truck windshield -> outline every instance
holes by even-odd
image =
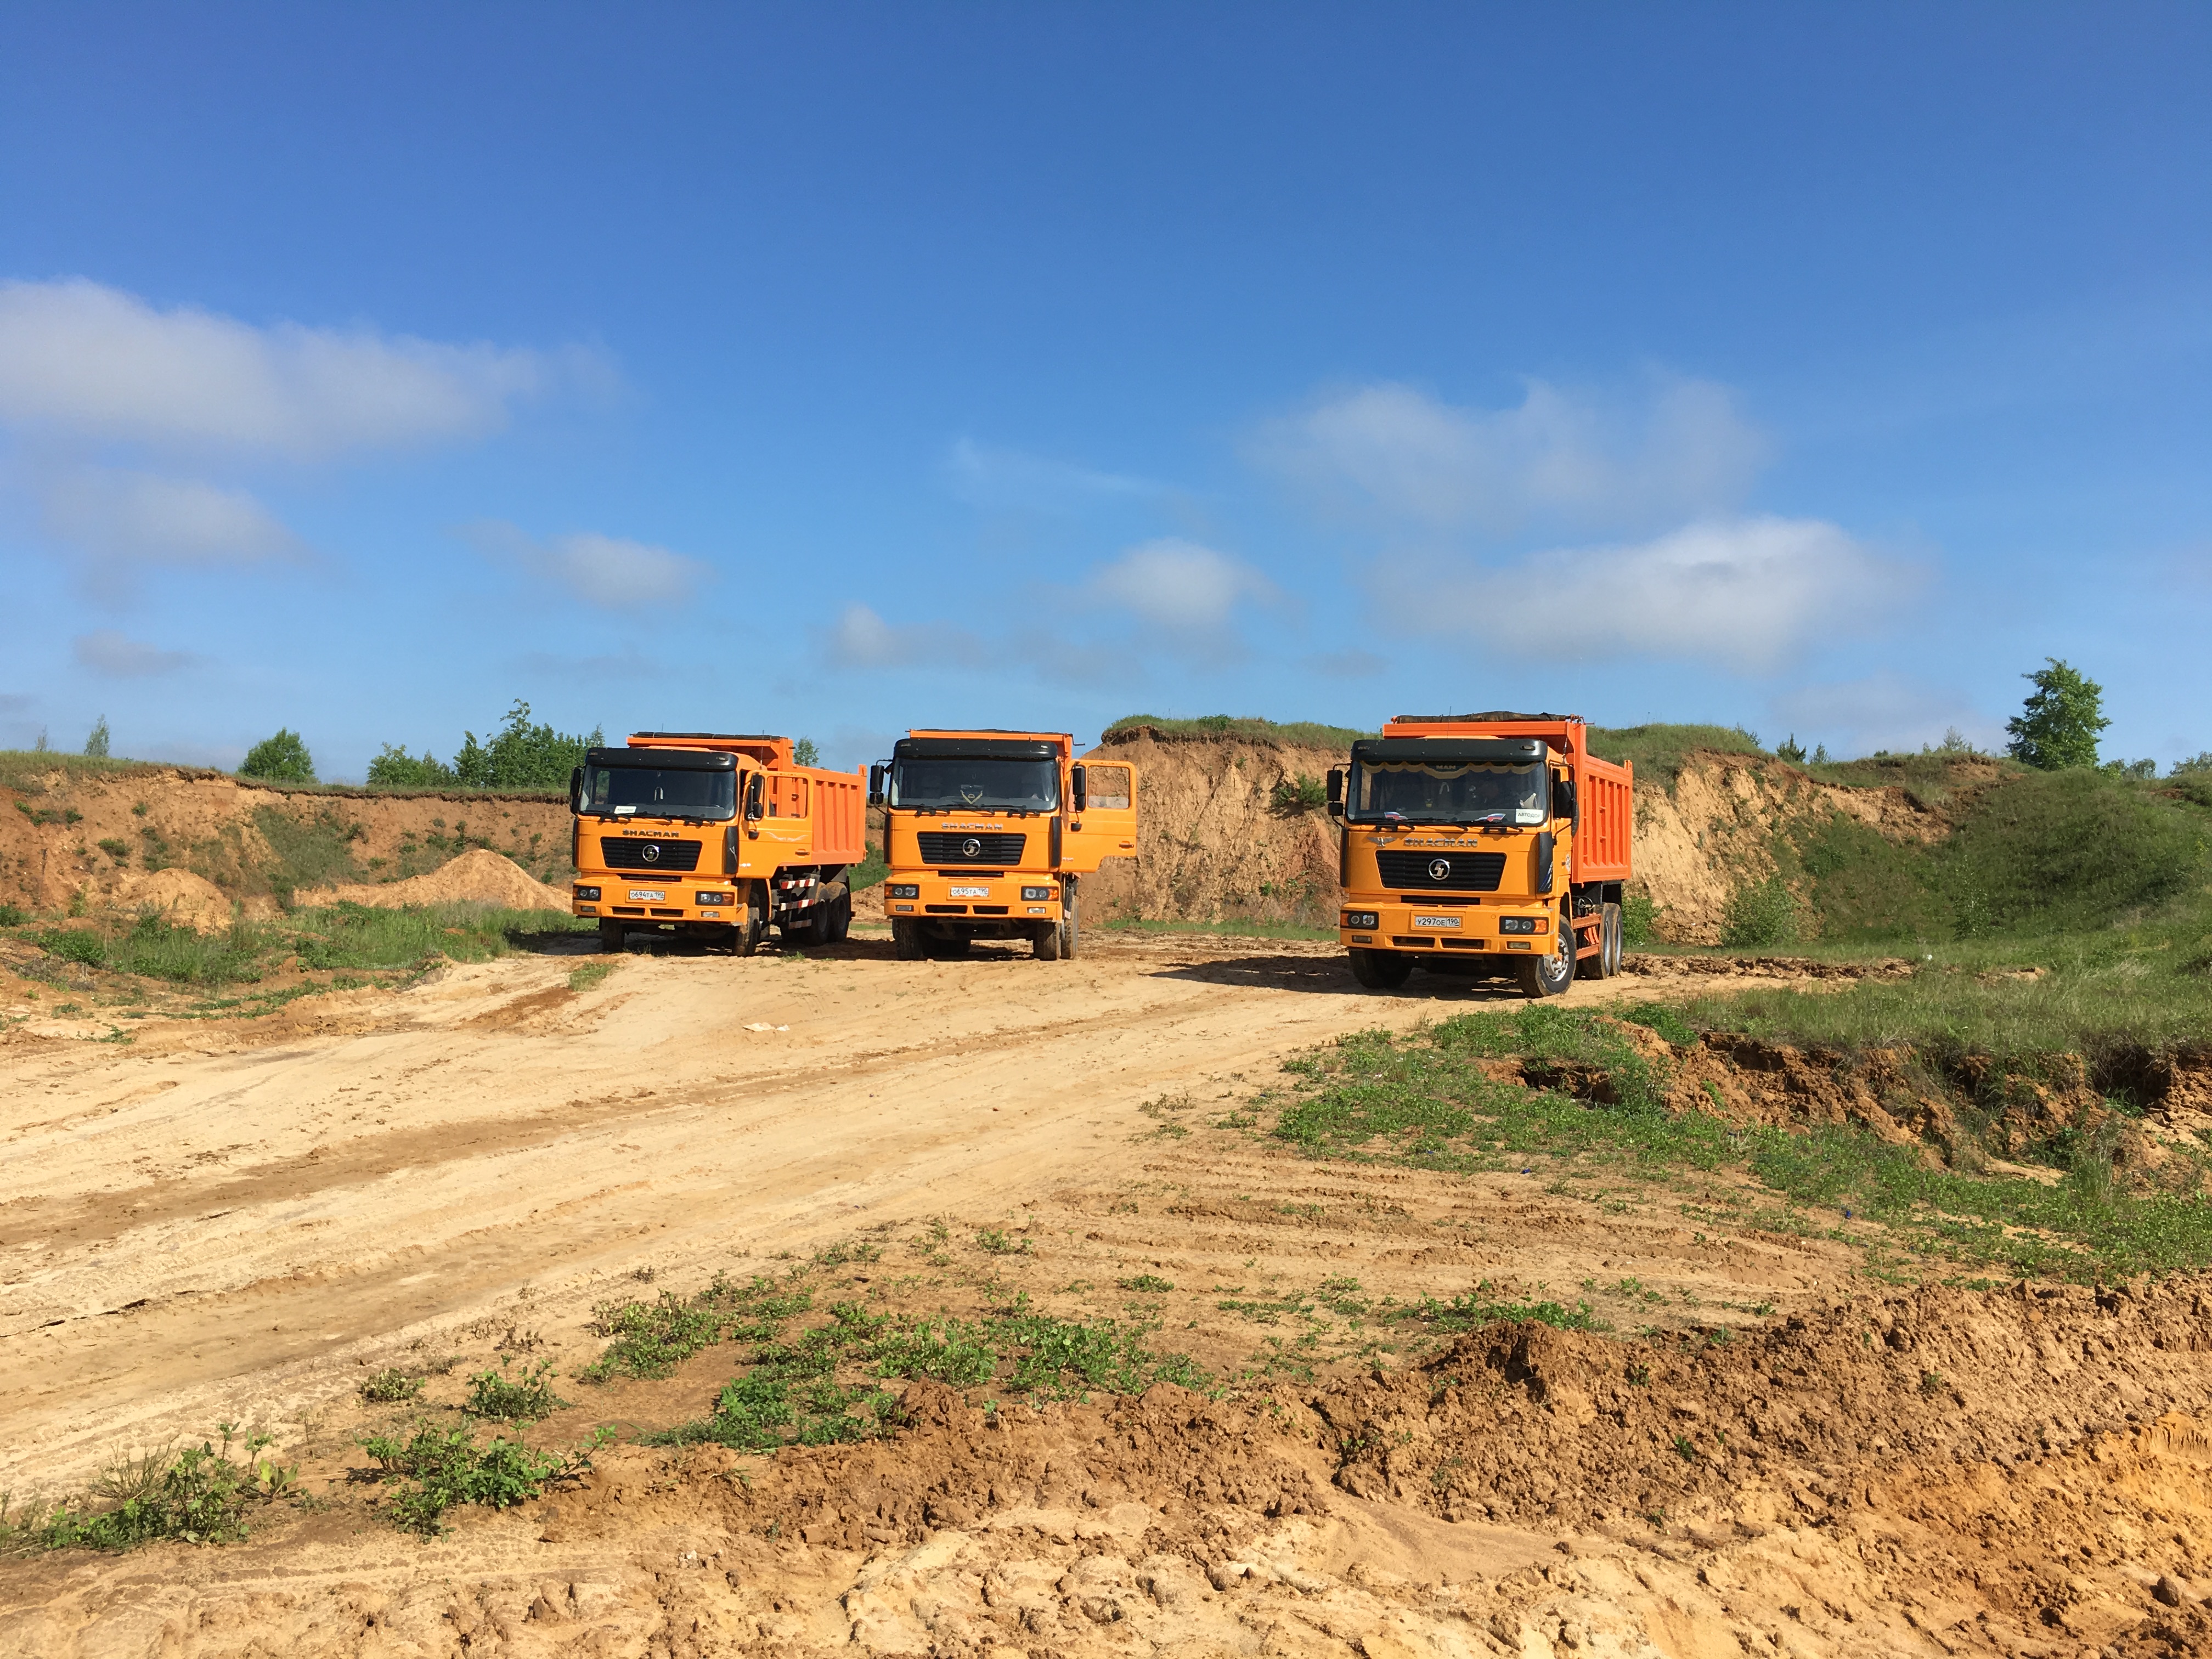
[[[1419,762],[1359,763],[1352,769],[1348,817],[1362,821],[1540,825],[1547,821],[1545,794],[1547,771],[1541,766],[1427,760]]]
[[[729,819],[735,816],[735,772],[626,766],[586,766],[583,781],[583,811],[603,815]]]
[[[887,804],[896,808],[1001,810],[1039,813],[1055,811],[1059,804],[1059,769],[1052,760],[988,757],[969,757],[929,756],[898,759],[893,765]]]

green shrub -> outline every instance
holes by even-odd
[[[470,1392],[461,1408],[471,1415],[510,1421],[535,1421],[570,1403],[555,1395],[548,1379],[554,1367],[549,1359],[525,1370],[520,1380],[510,1380],[506,1375],[510,1361],[503,1358],[500,1371],[484,1370],[470,1377]]]
[[[566,1456],[534,1450],[519,1442],[496,1436],[486,1447],[477,1448],[469,1431],[418,1425],[411,1438],[372,1435],[360,1443],[380,1466],[380,1480],[399,1485],[390,1506],[393,1524],[402,1530],[432,1537],[447,1530],[442,1519],[447,1510],[465,1504],[504,1510],[540,1496],[548,1484],[580,1476],[591,1467],[588,1449]],[[607,1431],[594,1436],[592,1447],[604,1443]]]
[[[1321,778],[1304,774],[1300,774],[1275,781],[1271,791],[1271,808],[1277,815],[1293,816],[1322,810],[1327,805],[1325,785]]]
[[[95,759],[109,759],[111,738],[108,722],[104,714],[98,717],[88,735],[82,752],[85,757]]]
[[[360,1392],[364,1401],[372,1403],[397,1403],[410,1401],[420,1397],[425,1379],[395,1368],[389,1368],[373,1376],[362,1385]]]
[[[12,927],[21,925],[26,919],[27,914],[22,908],[11,903],[0,903],[0,927]]]
[[[98,967],[104,964],[107,952],[106,944],[99,934],[85,929],[51,930],[40,935],[37,941],[49,955],[88,966]]]
[[[1800,905],[1784,878],[1778,873],[1764,882],[1741,886],[1731,899],[1723,922],[1720,943],[1733,948],[1764,948],[1794,942],[1799,935]]]
[[[1657,941],[1656,924],[1660,908],[1646,890],[1631,889],[1624,892],[1621,906],[1622,937],[1624,945],[1632,948],[1647,946]]]
[[[670,1376],[679,1364],[717,1341],[734,1316],[700,1303],[686,1303],[671,1292],[663,1292],[654,1303],[599,1304],[594,1323],[600,1334],[613,1338],[599,1359],[577,1374],[580,1380],[601,1383],[619,1374],[648,1379]]]
[[[252,1504],[265,1504],[294,1491],[297,1466],[283,1466],[258,1455],[270,1442],[266,1435],[252,1436],[246,1443],[248,1462],[239,1464],[228,1455],[235,1429],[224,1424],[220,1449],[210,1441],[172,1455],[167,1451],[125,1460],[110,1469],[92,1494],[10,1521],[0,1502],[0,1550],[80,1547],[118,1552],[164,1538],[197,1544],[233,1542],[247,1536],[246,1512]]]
[[[313,783],[316,781],[311,756],[302,737],[287,728],[282,728],[252,748],[239,768],[239,775],[268,781]]]
[[[435,758],[427,747],[420,757],[411,755],[404,746],[387,744],[383,745],[369,764],[366,781],[371,787],[422,789],[437,789],[454,787],[458,781],[453,769]]]

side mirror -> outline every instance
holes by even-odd
[[[568,782],[569,801],[572,813],[580,815],[583,805],[581,784],[582,772],[580,768],[574,768],[571,771]]]
[[[1575,785],[1572,781],[1563,777],[1554,779],[1553,792],[1553,814],[1554,817],[1572,822],[1576,820],[1577,808]]]
[[[748,820],[760,820],[763,817],[763,775],[756,772],[750,775],[746,791],[744,815]]]
[[[1081,763],[1072,768],[1072,792],[1073,810],[1079,813],[1087,810],[1087,769]]]
[[[1326,778],[1326,802],[1330,816],[1342,817],[1344,809],[1345,770],[1340,767],[1328,769]]]
[[[885,803],[885,785],[887,768],[881,764],[875,764],[869,767],[867,804],[870,807],[882,807]]]

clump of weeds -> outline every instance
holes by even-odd
[[[507,1376],[510,1362],[502,1358],[501,1370],[477,1372],[470,1378],[470,1390],[461,1409],[471,1416],[515,1422],[534,1421],[545,1417],[568,1403],[554,1394],[549,1378],[554,1365],[549,1359],[526,1368],[518,1380]]]
[[[243,1463],[231,1455],[237,1425],[220,1424],[221,1447],[210,1441],[179,1450],[171,1448],[125,1459],[111,1468],[91,1492],[48,1508],[33,1506],[11,1516],[6,1498],[0,1495],[0,1553],[21,1553],[73,1547],[121,1552],[159,1539],[198,1544],[225,1544],[247,1537],[248,1510],[297,1496],[297,1465],[283,1465],[259,1455],[271,1443],[269,1435],[254,1433],[245,1440]]]

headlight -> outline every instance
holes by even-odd
[[[1531,934],[1546,930],[1544,918],[1521,916],[1505,916],[1499,919],[1498,930],[1502,933]]]
[[[895,899],[916,899],[919,896],[919,884],[893,884],[888,887],[889,896]]]
[[[1369,911],[1345,911],[1342,917],[1341,927],[1352,929],[1374,929],[1379,927],[1378,913]]]
[[[601,889],[595,885],[578,885],[574,890],[574,896],[577,901],[599,901],[601,897]]]
[[[1054,890],[1048,886],[1024,886],[1021,890],[1021,897],[1025,902],[1042,902],[1050,900],[1054,896]]]
[[[696,902],[701,907],[731,905],[734,903],[734,894],[724,892],[702,892],[696,894]]]

